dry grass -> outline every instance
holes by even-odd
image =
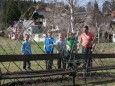
[[[0,55],[4,55],[17,54],[21,54],[21,46],[22,40],[13,40],[6,38],[0,37]],[[110,79],[106,80],[107,78],[102,77],[98,78],[100,77],[91,77],[93,78],[88,78],[87,80],[88,82],[87,86],[115,86],[115,81],[114,79],[110,80],[108,80]],[[114,49],[115,43],[99,43],[101,44],[97,44],[94,52],[92,53],[114,53],[115,51],[115,47]],[[44,70],[45,68],[45,63],[42,61],[37,61],[37,63],[34,61],[31,62],[32,68],[34,70],[42,70],[43,67]],[[9,71],[13,72],[18,71],[22,71],[16,66],[15,66],[13,62],[7,62],[3,64],[5,65],[4,66],[7,68],[9,68]],[[33,54],[36,54],[43,53],[36,43],[34,42],[32,42],[32,48]],[[102,60],[104,65],[110,65],[115,64],[115,59],[104,59]],[[76,86],[85,86],[87,85],[83,83],[85,82],[80,78],[76,77],[76,84],[77,82]],[[64,83],[63,83],[64,85],[59,85],[62,86],[73,86],[71,85],[72,83],[73,82],[64,81]],[[99,60],[95,60],[94,64],[96,65],[100,65],[102,62]],[[3,72],[7,72],[1,63],[0,62],[0,67],[2,71]],[[22,62],[16,62],[17,66],[18,64],[21,69],[22,69]],[[48,86],[60,86],[55,83],[50,83],[50,85]],[[38,43],[42,49],[43,49],[43,43]],[[109,72],[111,72],[115,73],[115,71],[113,70],[109,70]],[[39,63],[42,67],[42,69],[41,67],[36,64]],[[41,85],[42,86],[47,86],[45,85],[47,84],[43,85],[43,83],[41,83]],[[54,65],[56,66],[56,61],[54,61]],[[34,85],[30,85],[33,86],[37,86],[35,83]],[[67,84],[64,84],[65,82]],[[40,86],[40,84],[37,85]],[[26,85],[21,85],[24,86]],[[96,64],[97,63],[99,64]]]

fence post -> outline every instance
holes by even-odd
[[[1,86],[1,67],[0,69],[0,86]]]

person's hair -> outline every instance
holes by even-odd
[[[87,25],[83,27],[86,28],[88,31],[89,27]]]
[[[60,34],[61,35],[65,34],[61,32],[59,32],[58,35]]]
[[[74,35],[74,33],[70,32],[68,34],[68,38],[70,35]]]
[[[48,30],[47,33],[52,33],[52,31]]]
[[[74,35],[74,33],[72,32],[68,33],[71,35]]]
[[[59,37],[61,35],[63,38],[65,36],[63,32],[59,32],[58,35]]]
[[[26,34],[24,35],[29,37],[29,34]]]

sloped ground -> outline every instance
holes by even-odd
[[[63,81],[61,77],[52,77],[48,78],[50,77],[44,77],[46,78],[42,78],[30,80],[21,81],[19,82],[9,83],[5,85],[1,85],[4,86],[73,86],[73,85],[72,81],[70,77],[65,77],[64,76]],[[115,86],[115,73],[107,74],[109,73],[92,73],[91,75],[86,78],[86,82],[85,83],[85,79],[80,75],[76,77],[76,85],[74,86]]]

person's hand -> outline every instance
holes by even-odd
[[[69,45],[66,45],[68,51],[69,50],[70,52],[71,49]]]
[[[46,50],[44,46],[43,50],[45,51]]]
[[[92,51],[94,51],[95,47],[96,46],[92,46]]]
[[[78,43],[77,45],[78,49],[80,47],[80,43]]]
[[[77,32],[76,31],[76,36],[78,36],[80,32],[79,28]]]
[[[77,51],[79,51],[79,47],[77,47]]]
[[[53,44],[49,44],[49,46],[55,46]]]

